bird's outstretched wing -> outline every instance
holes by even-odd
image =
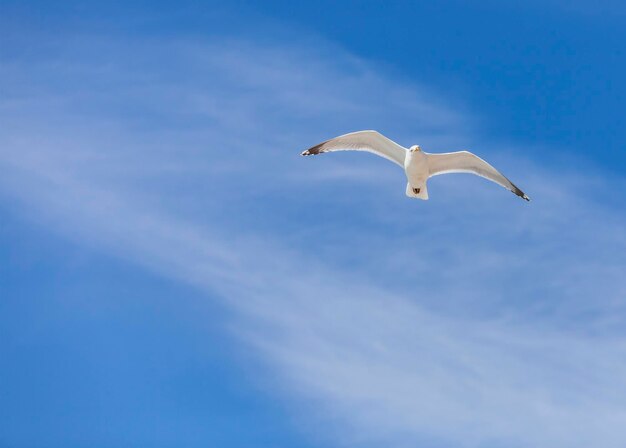
[[[376,154],[398,164],[404,168],[404,163],[406,155],[406,149],[376,131],[368,130],[346,134],[326,141],[310,148],[302,153],[302,156],[315,155],[327,152],[350,150],[364,151]]]
[[[472,173],[494,182],[506,188],[527,201],[531,199],[508,179],[489,164],[477,156],[467,151],[460,151],[460,152],[433,154],[427,154],[429,169],[429,177],[442,174],[453,173]]]

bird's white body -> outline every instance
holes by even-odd
[[[426,154],[421,151],[407,151],[404,163],[404,168],[408,183],[406,189],[406,196],[427,200],[428,196],[426,184],[429,176],[428,160]]]
[[[337,151],[352,150],[370,152],[389,160],[404,168],[407,180],[406,195],[410,197],[428,200],[427,181],[430,177],[442,174],[455,173],[472,173],[496,183],[508,189],[518,196],[528,201],[531,200],[519,188],[488,163],[468,151],[434,154],[423,152],[419,146],[415,145],[408,149],[403,147],[375,131],[360,131],[337,137],[319,144],[303,152],[305,156]]]

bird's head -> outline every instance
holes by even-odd
[[[421,151],[421,149],[419,145],[414,145],[410,147],[410,152],[417,152]]]

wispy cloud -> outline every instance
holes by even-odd
[[[591,182],[532,162],[525,151],[483,149],[506,174],[522,183],[536,200],[528,206],[508,193],[472,178],[433,179],[430,204],[417,203],[403,198],[404,182],[397,167],[372,157],[341,154],[311,160],[298,157],[299,150],[326,137],[361,128],[377,128],[404,143],[418,142],[440,150],[480,141],[474,122],[443,96],[418,85],[404,85],[340,49],[268,46],[245,42],[137,42],[129,45],[93,38],[72,43],[59,39],[46,54],[3,63],[0,80],[12,93],[0,102],[0,188],[5,204],[60,233],[167,275],[219,294],[239,315],[232,329],[258,350],[260,360],[286,384],[281,393],[306,399],[302,405],[318,418],[330,415],[338,424],[326,440],[367,444],[383,441],[410,447],[420,441],[435,446],[622,446],[626,440],[625,341],[622,334],[626,238],[622,228],[623,214],[576,193]],[[610,189],[623,179],[591,178],[598,193]],[[474,194],[486,201],[469,201]]]

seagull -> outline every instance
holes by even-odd
[[[337,151],[352,150],[369,152],[385,158],[397,164],[404,169],[408,181],[406,191],[408,197],[428,200],[428,193],[426,185],[428,178],[438,175],[452,173],[472,173],[496,183],[509,190],[526,201],[530,201],[529,197],[515,185],[492,166],[471,152],[465,151],[446,153],[429,153],[422,151],[419,145],[413,145],[408,149],[400,145],[376,131],[366,130],[346,134],[326,141],[312,147],[302,152],[301,156],[308,156]]]

